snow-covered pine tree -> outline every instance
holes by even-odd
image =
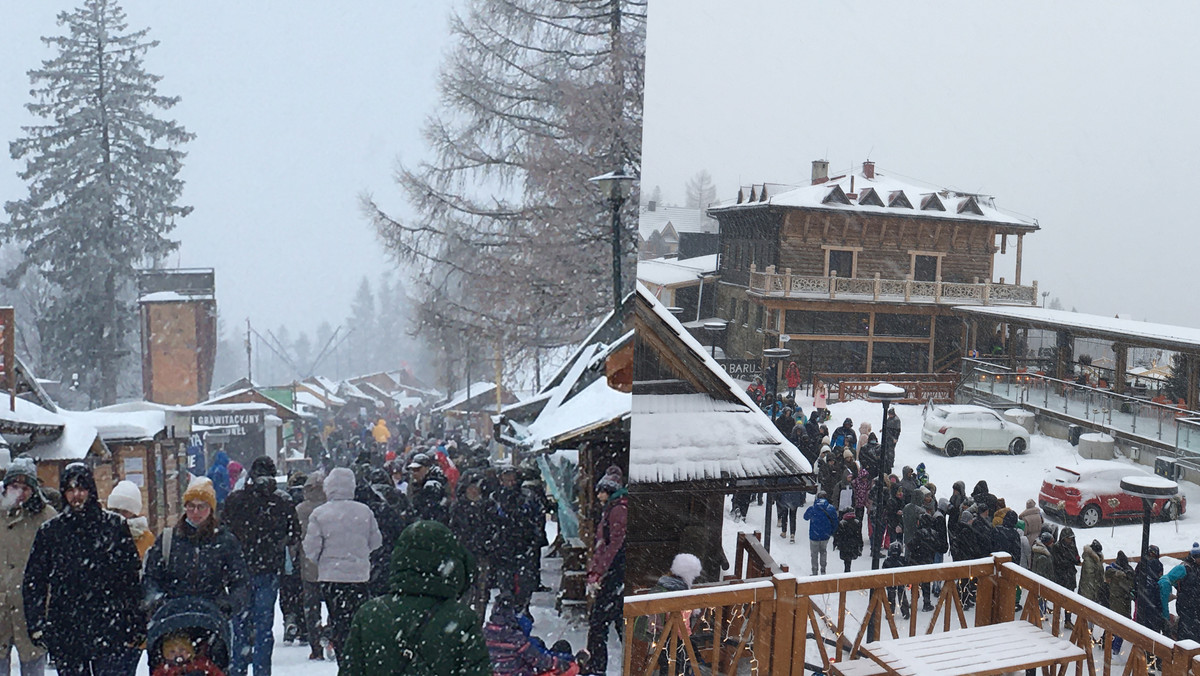
[[[377,320],[377,303],[369,281],[365,275],[361,281],[351,305],[351,314],[345,323],[350,333],[346,340],[348,377],[354,377],[371,373],[375,360],[375,350],[377,343],[375,339]]]
[[[705,208],[717,200],[717,190],[712,178],[707,170],[701,170],[685,183],[685,206],[692,208]]]
[[[609,206],[587,179],[621,167],[635,175],[640,174],[645,13],[645,0],[471,0],[449,23],[456,42],[442,67],[442,104],[424,131],[434,156],[420,165],[401,167],[397,179],[413,211],[411,219],[390,216],[368,197],[363,205],[386,246],[402,261],[411,265],[423,334],[432,338],[467,329],[480,345],[503,346],[508,364],[518,367],[538,348],[572,344],[612,307]],[[637,195],[626,202],[623,216],[625,253],[623,279],[627,290],[633,287]]]
[[[29,73],[34,101],[25,107],[44,123],[23,127],[25,136],[9,144],[12,158],[26,162],[19,175],[29,186],[26,198],[4,204],[9,220],[3,226],[3,237],[22,245],[24,260],[5,279],[13,282],[35,267],[57,291],[52,304],[38,320],[45,367],[63,377],[78,372],[81,383],[94,401],[115,402],[120,369],[131,364],[129,342],[136,323],[132,299],[136,268],[158,264],[179,245],[167,236],[177,220],[192,209],[178,204],[184,184],[178,177],[185,154],[179,147],[194,137],[178,124],[155,116],[160,111],[173,107],[180,99],[159,95],[156,85],[162,77],[146,72],[142,57],[159,43],[147,39],[148,29],[129,32],[125,14],[115,0],[85,0],[81,7],[58,15],[66,34],[42,39],[58,53]]]

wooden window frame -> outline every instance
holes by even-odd
[[[910,264],[909,279],[915,279],[915,260],[917,256],[927,256],[936,258],[936,269],[935,280],[942,279],[943,259],[946,255],[946,252],[929,251],[921,250],[909,250],[910,260]]]
[[[856,278],[858,270],[858,255],[863,251],[863,247],[831,245],[821,245],[824,252],[824,269],[823,276],[828,277],[830,274],[830,251],[849,251],[852,255],[852,260],[851,269],[849,277]],[[839,271],[839,275],[844,277],[843,271]]]

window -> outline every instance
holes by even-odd
[[[793,341],[787,345],[793,350],[793,360],[803,369],[811,373],[862,373],[866,366],[866,342],[814,341]]]
[[[936,281],[938,270],[938,257],[926,255],[914,255],[913,274],[914,281],[923,281],[927,282]]]
[[[928,361],[928,345],[924,343],[891,343],[878,341],[873,344],[872,357],[872,373],[923,373],[927,371]]]
[[[761,330],[765,328],[764,323],[764,307],[760,305],[756,305],[755,316],[753,327],[756,329]]]
[[[736,317],[737,300],[735,298],[731,298],[729,302],[729,306],[728,311],[726,318],[729,322],[735,321]]]
[[[869,328],[869,315],[865,313],[808,311],[787,310],[785,318],[785,332],[791,334],[824,335],[867,335]]]
[[[930,317],[922,315],[875,313],[875,336],[927,337],[930,333]]]
[[[831,275],[836,271],[838,277],[849,277],[853,276],[854,270],[854,260],[855,252],[843,250],[829,250],[829,263],[828,270]]]

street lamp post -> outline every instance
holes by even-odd
[[[881,552],[884,524],[884,508],[886,489],[884,482],[883,460],[886,454],[888,422],[888,414],[891,403],[904,398],[905,390],[892,384],[881,382],[868,390],[868,400],[881,401],[883,408],[883,416],[879,454],[874,467],[875,516],[873,530],[869,526],[872,554],[872,570],[880,569]],[[871,618],[869,628],[871,641],[875,639],[874,618]]]
[[[768,369],[770,369],[768,381],[771,402],[770,407],[775,403],[773,398],[776,393],[777,376],[776,369],[777,360],[790,356],[791,352],[788,348],[764,348],[762,353]],[[772,520],[773,493],[767,492],[765,498],[765,504],[764,547],[770,552],[771,533],[773,529]],[[779,411],[773,411],[774,415],[778,415]]]
[[[1152,511],[1153,503],[1160,499],[1170,499],[1178,493],[1178,485],[1175,481],[1159,476],[1153,476],[1131,475],[1120,479],[1120,486],[1123,491],[1131,495],[1142,499],[1143,507],[1143,532],[1141,552],[1141,556],[1145,558],[1149,546],[1150,534],[1150,524],[1153,518]]]
[[[619,310],[622,298],[621,263],[621,240],[620,211],[621,207],[629,195],[635,177],[625,174],[623,167],[603,175],[594,177],[588,180],[597,185],[603,195],[608,199],[612,212],[612,264],[613,286],[613,304],[614,310]]]
[[[777,347],[773,348],[765,348],[761,351],[766,364],[766,368],[770,370],[767,374],[769,395],[773,397],[778,394],[778,379],[777,366],[779,361],[791,355],[791,350],[783,347]]]

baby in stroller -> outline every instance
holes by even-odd
[[[213,602],[196,598],[183,598],[167,601],[154,613],[148,629],[147,648],[148,660],[152,676],[224,676],[229,662],[229,645],[230,641],[228,621]]]

